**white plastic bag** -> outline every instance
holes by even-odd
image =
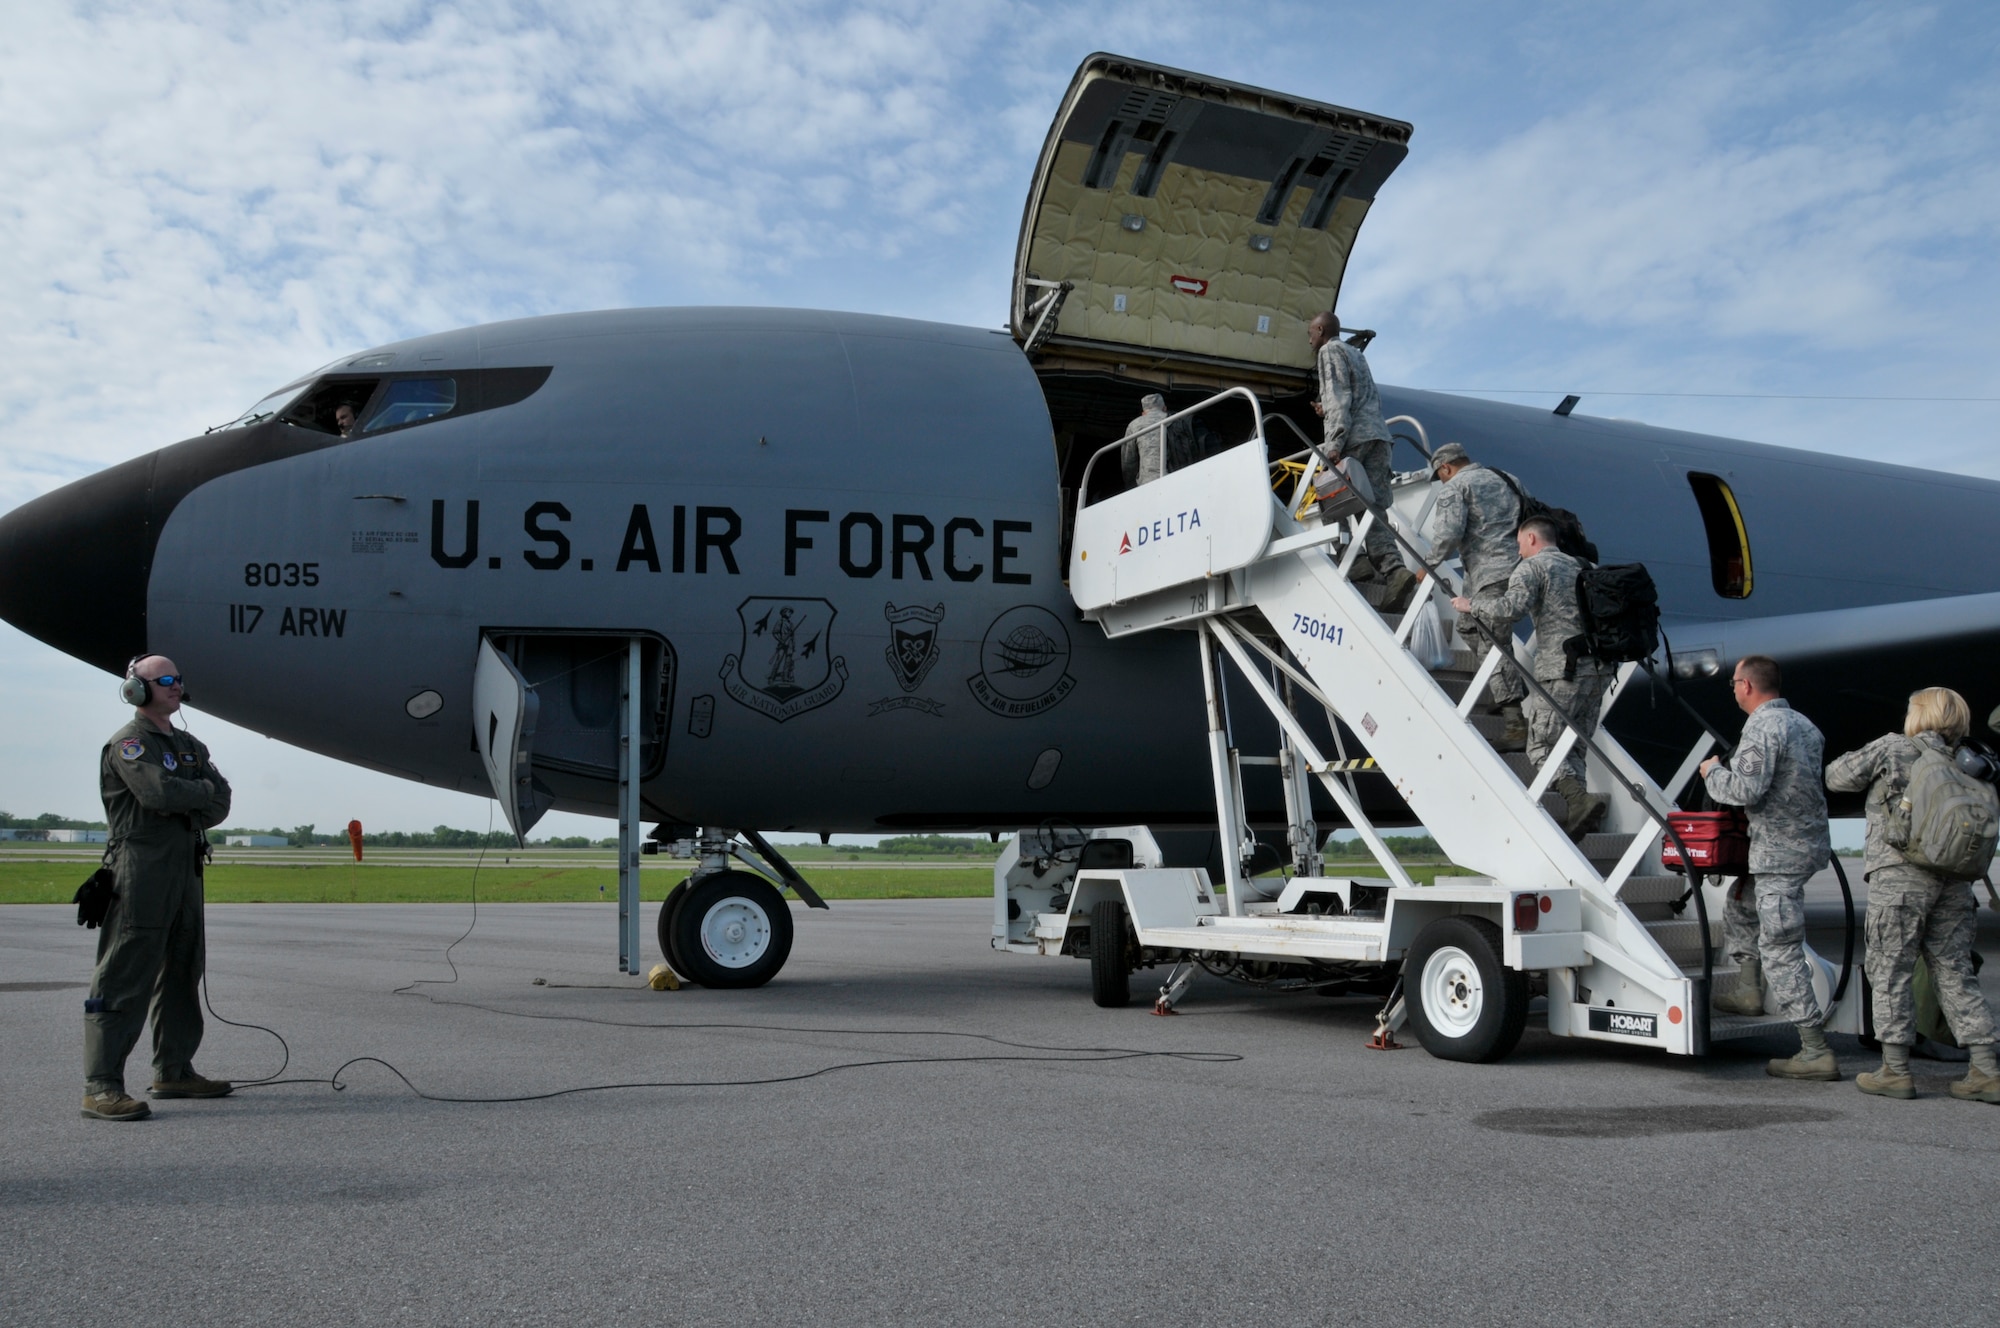
[[[1417,618],[1409,637],[1409,648],[1417,660],[1430,672],[1450,666],[1453,654],[1437,603],[1435,595],[1425,594],[1413,611]]]

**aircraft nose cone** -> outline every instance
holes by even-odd
[[[114,673],[122,673],[127,661],[146,649],[146,598],[154,540],[149,508],[154,457],[147,456],[112,467],[26,503],[0,519],[0,618],[59,650]]]

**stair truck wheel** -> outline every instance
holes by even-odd
[[[748,872],[731,870],[710,874],[686,885],[686,892],[666,920],[670,960],[686,978],[709,988],[746,988],[764,985],[781,970],[794,941],[791,913],[779,892],[761,877]]]
[[[1529,999],[1525,974],[1504,966],[1501,931],[1491,920],[1455,914],[1431,922],[1418,933],[1406,957],[1404,990],[1410,1022],[1424,1048],[1435,1057],[1466,1062],[1493,1062],[1512,1052],[1523,1032]]]
[[[1125,910],[1122,902],[1115,899],[1098,900],[1091,910],[1091,958],[1092,998],[1097,1007],[1120,1008],[1129,1005],[1131,967]]]
[[[663,902],[658,916],[657,933],[659,946],[663,956],[674,971],[683,976],[687,976],[687,969],[675,946],[673,927],[673,917],[688,891],[688,881],[684,879],[673,887]]]

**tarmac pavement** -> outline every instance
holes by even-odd
[[[1848,1083],[1798,1086],[1762,1074],[1784,1039],[1725,1045],[1704,1061],[1530,1034],[1507,1062],[1479,1067],[1364,1049],[1371,1003],[1265,994],[1202,978],[1174,1020],[1092,1006],[1085,963],[991,952],[989,900],[847,901],[797,918],[797,947],[781,978],[761,991],[654,993],[615,973],[615,910],[596,904],[489,906],[454,954],[460,980],[393,995],[410,980],[451,977],[439,954],[470,920],[462,905],[217,905],[208,914],[212,998],[221,1015],[275,1025],[291,1042],[290,1077],[324,1078],[352,1056],[383,1057],[432,1094],[504,1096],[610,1082],[778,1079],[847,1062],[914,1057],[1051,1057],[884,1065],[759,1086],[619,1089],[500,1106],[425,1102],[375,1063],[350,1066],[338,1094],[321,1082],[245,1089],[220,1102],[157,1102],[152,1120],[128,1126],[80,1119],[80,1012],[93,946],[66,905],[0,909],[0,1323],[910,1323],[1133,1324],[1985,1322],[1992,1317],[2000,1109],[1944,1096],[1961,1067],[1918,1061],[1920,1101],[1870,1099],[1850,1083],[1875,1058],[1836,1037]],[[211,1022],[199,1069],[249,1078],[278,1068],[269,1036]],[[1241,1060],[1115,1059],[1007,1047],[954,1032],[1051,1047],[1227,1053]],[[1815,891],[1815,943],[1837,957],[1834,914]],[[2000,914],[1981,909],[1982,950],[1995,955]],[[149,1079],[144,1043],[127,1071],[136,1090]]]

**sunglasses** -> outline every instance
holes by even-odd
[[[168,674],[147,680],[151,683],[163,687],[173,687],[181,685],[185,679],[183,675]]]

